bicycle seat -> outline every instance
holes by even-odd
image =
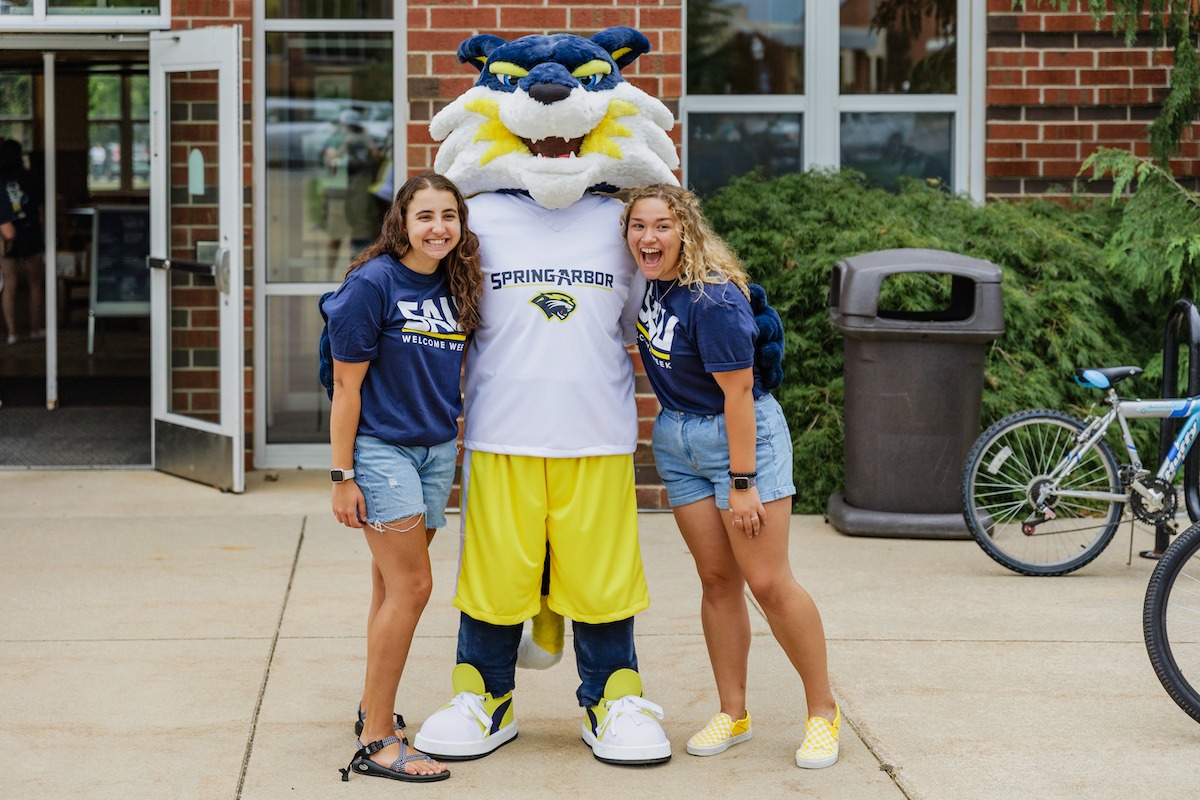
[[[1098,389],[1106,389],[1114,387],[1124,379],[1142,374],[1144,370],[1140,367],[1130,366],[1122,366],[1118,367],[1096,368],[1081,368],[1076,370],[1075,380],[1078,384]]]

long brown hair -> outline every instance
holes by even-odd
[[[480,264],[479,241],[468,225],[468,210],[462,194],[452,181],[434,172],[425,172],[408,179],[400,188],[384,217],[379,237],[359,253],[347,269],[346,276],[373,258],[387,254],[401,260],[412,248],[406,225],[406,212],[416,193],[423,189],[447,191],[455,197],[461,229],[460,240],[452,252],[442,259],[440,266],[446,269],[451,292],[458,307],[460,327],[468,334],[474,331],[480,324],[479,308],[483,282]]]
[[[681,244],[679,259],[678,281],[681,285],[692,286],[704,283],[713,284],[732,283],[749,298],[748,276],[736,253],[714,232],[701,212],[698,199],[691,191],[672,185],[658,184],[631,190],[624,195],[625,206],[621,219],[622,234],[627,240],[630,213],[635,203],[645,199],[658,199],[664,202],[677,221]]]

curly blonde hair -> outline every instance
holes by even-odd
[[[446,270],[452,295],[458,307],[459,323],[464,333],[471,334],[480,324],[480,304],[483,284],[479,241],[468,225],[468,210],[462,194],[453,182],[438,173],[426,172],[410,178],[400,188],[385,215],[378,238],[359,253],[347,269],[346,276],[375,257],[389,253],[400,261],[412,248],[406,225],[406,213],[417,192],[426,188],[450,192],[455,198],[461,229],[461,239],[452,252],[443,259],[441,264]]]
[[[657,184],[622,192],[625,205],[621,218],[622,231],[627,241],[630,213],[639,200],[658,199],[664,202],[675,219],[681,242],[678,270],[678,283],[687,286],[732,283],[749,298],[748,276],[738,256],[711,228],[701,211],[698,198],[691,191],[669,184]]]

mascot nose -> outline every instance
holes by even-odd
[[[527,93],[532,98],[543,104],[549,105],[567,98],[571,92],[571,88],[558,83],[536,83],[529,88]]]

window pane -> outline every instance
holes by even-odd
[[[89,162],[91,166],[88,183],[89,192],[116,190],[120,188],[120,126],[116,123],[89,124]]]
[[[265,0],[265,16],[269,19],[390,19],[393,15],[393,0]]]
[[[149,125],[145,123],[134,123],[132,127],[133,158],[132,165],[132,184],[134,189],[149,189],[150,158],[149,147],[150,136]]]
[[[803,69],[805,0],[691,0],[687,5],[687,93],[692,94],[798,94],[804,91]]]
[[[132,119],[149,120],[149,76],[145,74],[129,75],[130,97],[130,114]]]
[[[8,1],[0,6],[0,15],[6,14],[17,15],[32,15],[33,11],[32,4],[32,0],[6,0]]]
[[[941,94],[956,92],[956,70],[957,4],[952,2],[920,4],[891,0],[851,0],[842,4],[840,33],[841,91],[848,94],[901,93]]]
[[[47,0],[47,13],[53,15],[157,15],[161,13],[158,0]]]
[[[268,281],[313,282],[340,280],[353,255],[376,237],[391,191],[383,185],[390,173],[393,119],[392,90],[392,34],[340,33],[267,33],[266,143],[267,277]]]
[[[24,144],[28,150],[32,142],[32,80],[30,75],[0,72],[0,137],[16,139]]]
[[[767,178],[801,170],[803,161],[802,144],[802,120],[800,114],[691,113],[688,118],[688,181],[692,189],[702,195],[710,194],[735,177],[759,168]]]
[[[328,443],[330,402],[325,391],[318,382],[318,362],[317,345],[322,323],[317,306],[317,296],[273,296],[267,298],[267,356],[262,360],[267,373],[267,394],[268,400],[266,438],[267,443]]]
[[[843,167],[849,167],[864,173],[874,185],[893,191],[897,188],[897,177],[906,176],[941,181],[944,186],[953,186],[953,113],[842,113],[841,118],[841,162]]]
[[[121,102],[122,80],[120,75],[114,74],[106,75],[92,75],[88,77],[89,120],[117,120],[121,118]]]

